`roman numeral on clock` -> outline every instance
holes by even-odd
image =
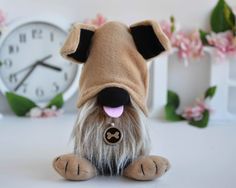
[[[54,40],[54,33],[52,32],[50,32],[50,41],[53,42]]]
[[[15,46],[13,45],[9,45],[8,48],[8,53],[11,54],[18,53],[19,52],[19,48],[16,44]]]
[[[44,96],[44,92],[41,88],[37,88],[35,92],[37,97],[40,98]]]
[[[40,29],[33,29],[32,32],[32,38],[35,39],[41,39],[42,37],[42,30]]]
[[[26,43],[26,34],[24,33],[20,33],[19,36],[19,42],[22,43]]]

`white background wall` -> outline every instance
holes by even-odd
[[[105,15],[110,20],[118,20],[129,24],[139,20],[149,18],[159,20],[168,19],[170,15],[174,15],[178,21],[182,24],[183,27],[189,28],[202,27],[206,28],[208,24],[210,12],[218,0],[0,0],[0,8],[5,10],[8,16],[9,20],[11,20],[21,16],[27,17],[42,14],[58,14],[62,15],[67,19],[73,21],[77,20],[81,21],[89,17],[94,17],[99,12]],[[235,7],[236,5],[236,0],[226,0],[229,4]]]
[[[209,22],[210,12],[217,2],[217,0],[145,0],[75,0],[5,0],[0,0],[0,8],[6,13],[8,22],[12,22],[16,19],[23,17],[36,17],[42,15],[49,15],[62,17],[69,22],[82,21],[87,18],[94,18],[97,13],[101,13],[110,20],[115,20],[130,24],[145,19],[151,19],[160,20],[169,19],[170,15],[175,15],[176,21],[180,23],[182,28],[189,30],[200,28],[209,29]],[[9,111],[6,102],[2,96],[0,96],[0,112],[5,111]],[[75,106],[74,102],[76,98],[75,95],[66,107],[71,110],[71,106]],[[236,7],[236,0],[226,0],[232,7]]]

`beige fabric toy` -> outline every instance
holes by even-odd
[[[54,160],[53,165],[57,172],[66,179],[73,180],[85,180],[93,177],[98,174],[105,175],[121,175],[138,180],[150,180],[159,177],[169,169],[169,163],[167,159],[157,156],[148,156],[149,150],[149,138],[146,127],[143,123],[143,114],[147,115],[148,113],[146,102],[148,91],[148,70],[146,61],[170,49],[169,41],[157,23],[153,21],[145,21],[133,25],[129,27],[119,22],[109,22],[98,28],[89,25],[79,24],[74,25],[61,51],[62,56],[71,61],[77,63],[84,63],[80,79],[78,105],[79,113],[75,127],[73,132],[75,140],[75,149],[74,154],[63,155]]]

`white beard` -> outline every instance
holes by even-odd
[[[107,116],[100,105],[99,107],[96,102],[96,97],[88,101],[81,107],[79,109],[78,117],[73,132],[73,136],[75,140],[75,144],[74,151],[76,155],[86,158],[94,164],[101,175],[117,175],[122,174],[124,168],[135,159],[140,156],[149,154],[150,145],[150,141],[147,129],[142,120],[144,116],[137,106],[132,100],[131,105],[125,106],[124,111],[121,117],[115,119]],[[103,137],[104,131],[109,127],[111,122],[114,122],[116,128],[120,129],[123,134],[123,138],[120,143],[118,143],[115,145],[109,145],[104,142]]]

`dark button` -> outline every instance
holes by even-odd
[[[110,145],[114,145],[118,143],[122,140],[123,136],[122,132],[117,128],[112,126],[113,127],[108,127],[104,132],[104,136],[103,134],[104,140],[105,142]]]

